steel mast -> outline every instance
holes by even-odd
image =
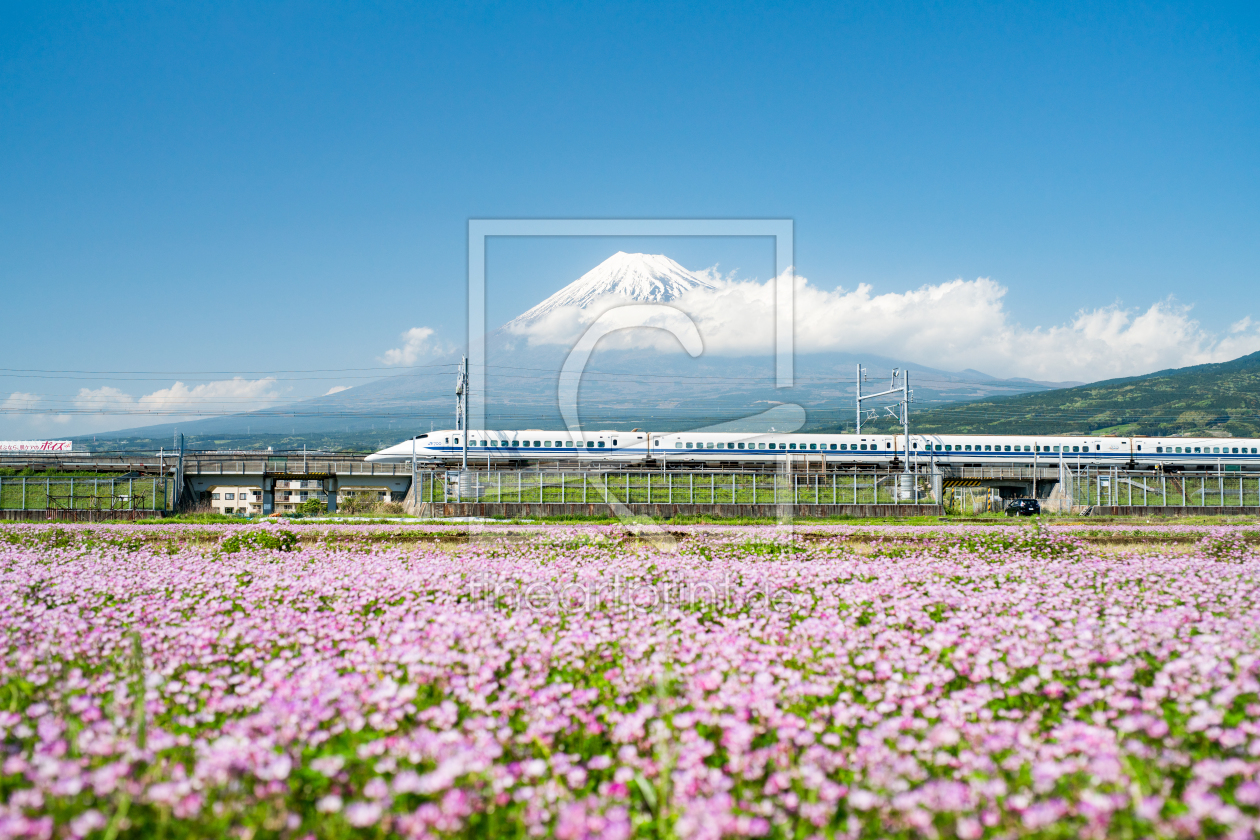
[[[467,471],[468,440],[467,423],[467,394],[468,388],[467,355],[462,357],[458,374],[456,387],[457,405],[457,431],[461,432],[462,454],[462,471]]]

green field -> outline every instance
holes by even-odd
[[[0,510],[44,510],[48,509],[85,510],[160,510],[169,507],[168,495],[173,495],[174,485],[167,479],[150,477],[130,479],[94,477],[0,476]]]

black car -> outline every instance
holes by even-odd
[[[1034,499],[1013,499],[1007,506],[1005,511],[1008,516],[1031,516],[1040,514],[1040,506],[1038,501]]]

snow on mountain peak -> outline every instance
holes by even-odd
[[[691,272],[667,256],[637,253],[631,254],[619,251],[579,278],[510,322],[507,327],[519,327],[536,322],[550,314],[566,307],[584,309],[597,300],[609,297],[618,297],[639,302],[664,302],[674,300],[689,291],[698,288],[716,288],[714,281],[705,274]]]

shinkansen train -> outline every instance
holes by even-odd
[[[1114,465],[1140,469],[1159,467],[1170,470],[1260,470],[1260,439],[961,435],[910,435],[908,452],[902,435],[819,434],[659,433],[608,430],[579,433],[529,429],[510,431],[472,430],[466,433],[457,430],[431,431],[368,456],[367,462],[450,464],[461,462],[466,445],[470,465],[519,466],[532,462],[565,461],[651,464],[657,466],[716,463],[758,465],[794,460],[831,465],[893,465],[908,456],[913,463],[931,462],[957,466],[1057,464],[1061,460],[1073,466]]]

